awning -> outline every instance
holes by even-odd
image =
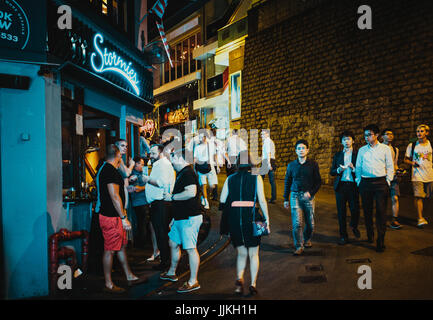
[[[214,108],[223,107],[227,108],[229,105],[229,92],[228,87],[227,87],[222,94],[209,98],[204,98],[196,100],[193,103],[193,108],[194,110],[198,110],[202,108]]]

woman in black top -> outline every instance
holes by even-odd
[[[259,266],[259,247],[261,238],[253,236],[253,210],[255,195],[268,225],[269,232],[269,215],[264,192],[263,181],[260,175],[253,175],[251,172],[251,159],[246,150],[240,153],[237,161],[238,171],[227,178],[222,189],[220,201],[223,208],[223,214],[221,226],[221,233],[225,234],[229,233],[231,240],[237,251],[237,276],[235,293],[243,294],[243,277],[248,256],[250,260],[251,285],[249,288],[251,295],[257,294],[256,283]],[[239,159],[248,159],[248,164],[241,164]],[[250,203],[240,203],[240,201],[247,201]]]

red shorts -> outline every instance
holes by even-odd
[[[101,229],[103,234],[104,242],[104,251],[119,251],[123,245],[127,245],[128,242],[126,232],[123,227],[120,217],[107,217],[99,214],[99,220]]]

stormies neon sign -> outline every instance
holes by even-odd
[[[137,79],[137,74],[133,68],[131,68],[132,62],[127,63],[121,58],[123,57],[117,55],[116,52],[108,52],[107,48],[104,48],[104,52],[98,45],[103,43],[104,39],[102,35],[98,33],[94,37],[94,47],[97,53],[92,53],[90,59],[91,65],[94,71],[98,73],[113,72],[117,73],[124,77],[131,85],[137,95],[140,95],[140,91],[138,87],[139,82]],[[98,54],[99,58],[99,67],[95,63],[95,59]]]

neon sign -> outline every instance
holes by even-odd
[[[155,122],[153,120],[149,119],[144,123],[144,126],[140,128],[146,133],[148,133],[149,137],[152,137],[155,131]]]
[[[99,45],[103,43],[104,39],[102,35],[98,33],[94,37],[94,47],[97,53],[93,52],[90,58],[91,65],[94,71],[98,73],[113,72],[117,73],[124,77],[130,84],[134,90],[137,95],[140,95],[140,91],[138,87],[139,82],[137,79],[137,74],[131,66],[132,62],[126,63],[121,56],[117,55],[115,51],[109,52],[105,47],[103,52]],[[96,56],[99,56],[99,65],[96,64],[95,61]]]

